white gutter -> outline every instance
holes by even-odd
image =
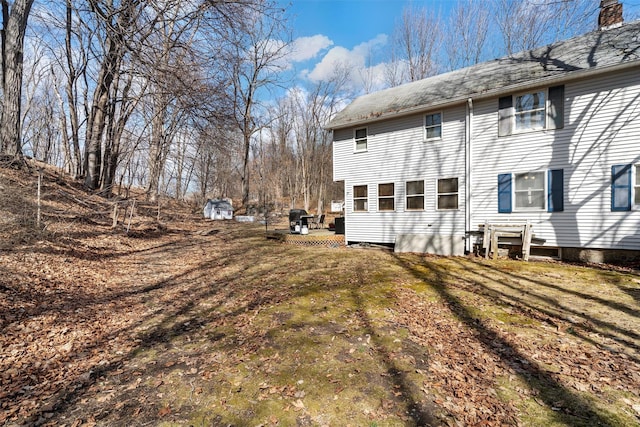
[[[405,109],[395,112],[382,113],[374,118],[365,118],[348,122],[335,126],[327,126],[325,129],[335,130],[348,128],[385,120],[395,118],[451,107],[465,103],[469,99],[481,100],[533,88],[576,80],[585,77],[595,76],[611,72],[620,71],[640,66],[640,60],[635,60],[616,65],[597,68],[584,69],[576,71],[571,71],[563,74],[545,77],[523,83],[508,86],[504,86],[484,92],[469,94],[450,99],[445,102],[417,106]]]

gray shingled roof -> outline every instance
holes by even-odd
[[[547,81],[565,80],[588,73],[624,66],[640,65],[640,20],[625,24],[617,28],[601,31],[596,31],[544,47],[505,57],[359,97],[334,117],[327,126],[328,129],[337,129],[384,119],[399,115],[414,113],[453,103],[463,102],[467,99],[494,96],[511,91],[517,88]]]

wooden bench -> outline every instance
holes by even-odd
[[[531,223],[527,221],[526,223],[492,223],[486,222],[480,226],[483,237],[482,247],[484,251],[485,258],[489,258],[489,254],[492,253],[492,258],[497,260],[498,254],[498,250],[499,244],[516,245],[521,246],[522,250],[522,260],[527,261],[529,260],[531,244],[533,236]]]

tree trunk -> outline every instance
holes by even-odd
[[[22,158],[21,124],[21,109],[24,39],[27,22],[33,0],[16,0],[10,9],[7,0],[2,0],[2,7],[3,27],[1,35],[2,53],[2,75],[3,107],[0,116],[0,147],[3,153],[19,158]]]
[[[66,85],[66,91],[68,102],[68,106],[71,129],[71,140],[73,149],[73,153],[70,164],[70,171],[74,179],[81,175],[82,171],[79,138],[79,131],[80,127],[77,109],[77,99],[75,85],[77,79],[77,75],[75,67],[73,63],[73,51],[71,43],[72,31],[72,13],[71,0],[67,0],[66,15],[65,38],[65,45],[68,73],[68,77]],[[65,144],[69,143],[65,137]]]
[[[107,32],[108,36],[105,42],[106,50],[105,54],[96,83],[91,111],[88,119],[85,144],[85,186],[94,191],[100,187],[100,180],[102,173],[102,141],[107,121],[111,99],[111,89],[125,53],[125,42],[121,33],[115,33]],[[127,29],[131,22],[131,12],[135,2],[129,2],[118,15],[115,28]]]
[[[243,143],[244,141],[243,150],[243,165],[241,181],[242,187],[242,206],[245,207],[248,205],[249,199],[249,181],[250,183],[249,162],[250,146],[251,134],[245,131],[243,137]]]

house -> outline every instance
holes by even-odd
[[[396,250],[460,256],[472,250],[481,223],[530,223],[543,244],[565,259],[608,260],[610,256],[640,256],[640,21],[622,24],[621,4],[607,0],[600,15],[600,30],[554,44],[359,97],[333,118],[327,127],[333,131],[334,180],[345,182],[345,241],[395,245]]]
[[[210,219],[214,220],[233,219],[233,208],[230,200],[226,199],[208,199],[204,207],[203,212],[204,218]]]

